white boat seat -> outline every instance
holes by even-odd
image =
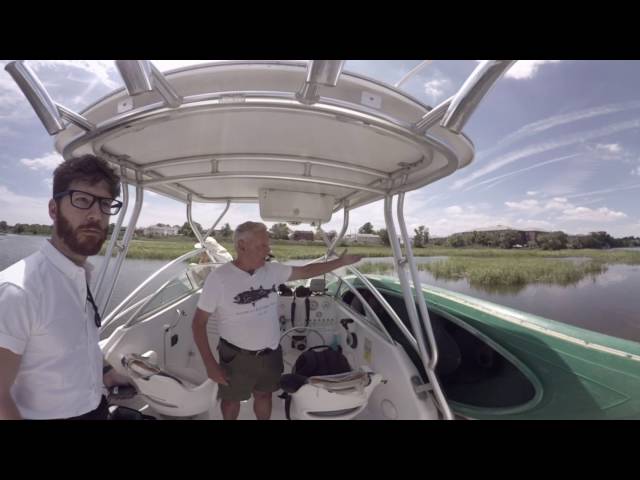
[[[308,382],[309,384],[321,387],[327,390],[335,392],[346,392],[355,389],[360,390],[369,384],[370,380],[369,372],[363,370],[359,370],[341,374],[309,377]]]
[[[150,406],[159,413],[169,416],[180,417],[194,416],[206,412],[213,405],[217,391],[217,384],[211,380],[204,374],[192,368],[181,368],[161,369],[157,363],[157,355],[153,350],[141,355],[133,353],[124,356],[123,363],[140,394],[148,400]]]
[[[334,350],[327,346],[319,346],[305,351],[296,361],[291,374],[283,375],[281,379],[281,387],[284,391],[286,418],[315,420],[320,419],[351,419],[360,413],[366,406],[371,393],[382,380],[380,375],[364,368],[352,370],[343,354]]]

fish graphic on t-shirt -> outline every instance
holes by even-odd
[[[273,292],[277,292],[276,288],[274,283],[271,289],[264,289],[261,284],[259,289],[254,289],[251,286],[249,290],[240,293],[234,297],[234,303],[239,304],[247,304],[251,303],[254,307],[256,302],[264,298],[266,298]]]

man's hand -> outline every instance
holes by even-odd
[[[130,378],[119,373],[114,370],[116,369],[111,369],[103,374],[103,384],[108,388],[115,386],[121,386],[132,385]]]
[[[228,380],[228,376],[220,365],[214,367],[212,366],[207,368],[207,373],[209,378],[215,382],[222,385],[229,385]]]

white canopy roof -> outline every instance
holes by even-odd
[[[307,62],[240,62],[201,64],[165,73],[166,81],[180,99],[178,106],[169,106],[159,89],[131,97],[126,89],[119,89],[80,113],[92,125],[87,130],[72,124],[56,136],[56,148],[65,158],[91,152],[125,168],[124,173],[130,183],[181,201],[208,202],[256,202],[261,188],[301,192],[323,193],[335,197],[335,210],[347,204],[352,208],[381,199],[387,194],[416,189],[442,178],[469,164],[474,156],[473,144],[462,134],[436,124],[424,131],[416,126],[432,109],[392,86],[343,70],[335,86],[319,86],[317,102],[303,102],[296,96],[307,79]]]

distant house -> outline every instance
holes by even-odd
[[[178,235],[179,227],[172,226],[168,225],[157,224],[152,226],[146,227],[142,233],[146,236],[163,236]]]
[[[290,237],[291,240],[300,241],[304,240],[307,241],[313,241],[314,239],[314,233],[315,232],[311,231],[295,230],[297,231],[293,231]]]
[[[356,234],[349,234],[345,236],[345,242],[350,243],[355,243],[368,244],[375,245],[382,244],[382,240],[379,235],[375,234],[362,234],[358,233]]]

